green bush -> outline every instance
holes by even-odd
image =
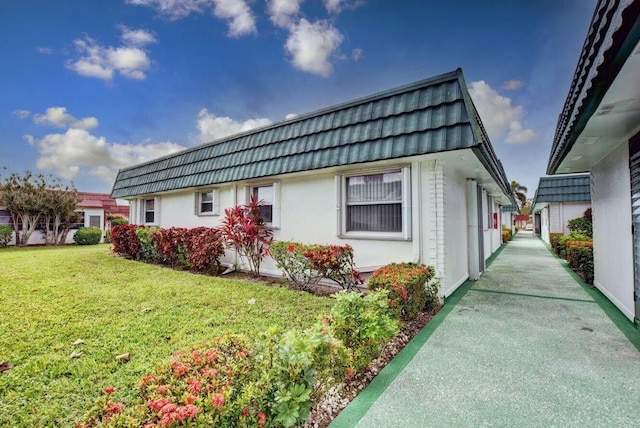
[[[584,281],[590,284],[593,284],[594,274],[593,249],[593,242],[590,240],[585,240],[581,241],[566,241],[566,251],[568,264]]]
[[[569,220],[568,224],[568,228],[572,234],[576,234],[583,235],[591,239],[593,235],[592,228],[592,212],[591,207],[584,212],[583,216]]]
[[[73,237],[74,242],[79,245],[95,245],[100,243],[102,235],[102,230],[97,227],[80,227],[76,232]]]
[[[388,294],[388,301],[390,312],[395,318],[406,320],[412,319],[421,311],[434,308],[439,304],[438,293],[439,282],[430,282],[434,275],[434,268],[412,263],[392,263],[374,271],[368,282],[368,289],[373,291],[378,290],[386,290]]]
[[[112,227],[114,226],[125,225],[129,224],[129,222],[126,218],[122,217],[115,217],[109,221]]]
[[[13,230],[10,226],[4,225],[0,225],[0,246],[1,248],[5,248],[12,239],[13,235]]]
[[[139,240],[139,259],[146,262],[158,263],[162,260],[162,256],[159,250],[157,249],[154,237],[155,232],[162,230],[158,227],[148,227],[139,227],[135,229],[135,233]]]
[[[555,253],[558,254],[560,250],[559,245],[559,239],[565,234],[561,233],[551,233],[549,234],[550,240],[550,245]]]
[[[512,232],[511,228],[505,227],[503,227],[502,230],[502,240],[504,244],[512,239]]]
[[[368,366],[373,359],[378,357],[385,343],[398,332],[399,322],[389,315],[388,298],[386,291],[373,291],[364,296],[360,293],[343,291],[335,294],[336,302],[328,319],[328,323],[334,336],[342,342],[350,352],[353,367],[356,371]]]

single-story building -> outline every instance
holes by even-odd
[[[536,235],[541,237],[545,242],[550,243],[550,233],[558,233],[569,234],[568,224],[569,220],[583,216],[584,212],[591,207],[590,178],[588,174],[570,175],[541,177],[532,204],[531,211],[534,216],[534,230]]]
[[[606,296],[631,320],[640,318],[640,0],[600,0],[597,4],[563,110],[560,114],[546,174],[560,174],[590,172],[593,219],[595,286]]]
[[[501,224],[503,228],[507,228],[511,229],[512,234],[515,234],[516,230],[516,217],[519,212],[519,208],[517,204],[506,205],[501,207]]]
[[[434,266],[444,295],[449,295],[468,278],[477,279],[485,267],[485,260],[502,245],[498,220],[500,206],[515,203],[509,183],[492,147],[468,92],[463,73],[459,70],[222,139],[119,171],[110,197],[130,200],[131,223],[167,227],[218,226],[223,219],[225,208],[247,203],[252,195],[263,203],[265,218],[273,229],[275,239],[324,244],[351,244],[359,271],[368,272],[391,262],[417,262]],[[262,268],[263,274],[281,275],[272,260],[266,260]],[[243,261],[228,252],[223,262],[243,268]]]
[[[73,237],[76,231],[81,227],[99,227],[102,231],[104,240],[105,233],[109,225],[108,217],[122,217],[128,220],[129,214],[129,205],[119,205],[117,201],[104,193],[78,192],[80,200],[75,211],[80,214],[80,220],[72,226],[66,238],[66,243],[73,243]],[[44,223],[36,229],[29,240],[28,245],[37,245],[46,243],[43,232],[44,228]],[[13,223],[11,215],[0,205],[0,225],[6,225],[13,228]],[[10,243],[10,245],[15,245],[15,235]]]

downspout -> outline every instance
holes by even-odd
[[[468,227],[467,231],[468,249],[468,261],[469,279],[474,281],[479,279],[480,275],[479,257],[478,220],[478,198],[477,181],[468,178],[467,183],[467,221]]]
[[[422,201],[421,162],[416,162],[411,166],[412,178],[411,182],[416,184],[411,186],[412,210],[412,226],[414,229],[412,234],[413,240],[413,258],[412,262],[418,264],[423,263],[423,241],[424,241],[422,220]]]

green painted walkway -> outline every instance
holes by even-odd
[[[597,292],[580,283],[540,240],[520,232],[502,249],[478,282],[468,282],[449,298],[444,308],[424,329],[331,424],[331,428],[355,427],[640,427],[640,332]]]

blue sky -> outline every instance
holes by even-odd
[[[446,1],[320,0],[56,0],[0,1],[0,165],[6,173],[30,170],[73,181],[80,191],[110,192],[117,169],[161,156],[233,133],[285,119],[289,115],[305,113],[462,67],[475,104],[509,178],[527,186],[532,197],[539,177],[544,174],[557,119],[565,99],[595,5],[595,0],[450,0]]]

